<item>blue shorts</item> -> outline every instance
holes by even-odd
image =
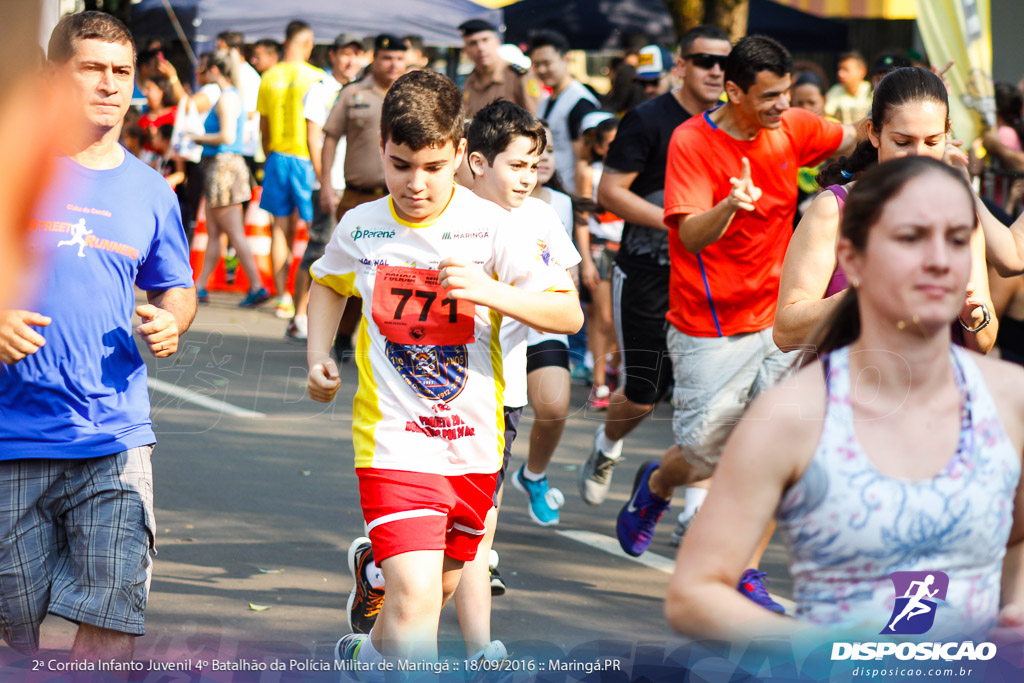
[[[309,159],[272,152],[267,158],[264,168],[264,180],[260,207],[275,216],[288,216],[297,210],[301,218],[308,223],[313,220],[312,191],[314,173],[312,164]]]

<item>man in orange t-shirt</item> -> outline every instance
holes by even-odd
[[[726,438],[752,396],[779,377],[788,363],[773,342],[771,332],[783,259],[792,231],[797,194],[797,173],[800,166],[816,165],[833,154],[852,151],[857,135],[853,126],[843,126],[789,106],[792,60],[785,48],[769,37],[751,36],[740,40],[729,55],[725,69],[726,104],[682,123],[674,133],[669,147],[664,206],[671,260],[668,345],[675,379],[673,428],[676,443],[658,463],[645,463],[638,474],[632,496],[620,513],[616,531],[624,551],[638,556],[648,547],[656,523],[676,488],[711,476]],[[745,574],[740,589],[765,607],[782,609],[770,600],[758,578],[752,583]]]

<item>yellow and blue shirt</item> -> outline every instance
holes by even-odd
[[[323,79],[324,71],[305,62],[280,62],[263,73],[257,101],[257,109],[260,115],[267,118],[270,136],[268,147],[271,153],[286,154],[308,159],[309,155],[303,100],[310,87]]]

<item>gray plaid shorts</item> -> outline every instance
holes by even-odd
[[[133,635],[144,635],[144,612],[148,596],[155,539],[151,458],[152,444],[103,457],[84,459],[27,459],[0,461],[0,635],[13,649],[29,655],[39,649],[39,627],[47,612],[76,622]]]

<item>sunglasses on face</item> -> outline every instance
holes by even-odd
[[[717,64],[723,71],[726,65],[727,55],[721,55],[705,53],[694,53],[683,56],[683,60],[688,60],[696,67],[704,69],[711,69]]]

